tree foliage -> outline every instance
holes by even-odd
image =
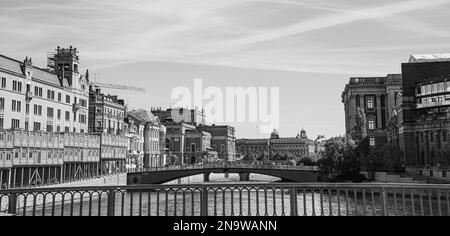
[[[355,137],[358,141],[362,141],[363,139],[367,137],[367,120],[365,112],[363,108],[359,107],[357,108],[356,121],[356,127],[355,127],[357,135],[359,136]]]
[[[398,147],[388,144],[386,144],[383,149],[383,163],[386,170],[386,171],[391,172],[398,172],[402,171],[403,167],[402,159],[403,153]]]
[[[337,137],[331,138],[325,142],[325,149],[324,153],[323,158],[318,161],[318,165],[321,171],[325,173],[329,179],[333,179],[339,176],[347,175],[350,173],[359,173],[359,162],[355,151],[356,145],[354,140],[351,137],[348,136],[344,137]]]

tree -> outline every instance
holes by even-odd
[[[355,126],[356,136],[352,138],[354,138],[358,141],[360,141],[365,140],[363,139],[367,137],[367,120],[365,112],[362,108],[358,106],[357,110],[356,119],[356,128]]]
[[[359,173],[359,161],[355,150],[356,146],[355,141],[351,137],[347,136],[345,137],[337,137],[331,138],[325,142],[325,149],[323,154],[323,158],[318,161],[318,165],[319,169],[325,173],[328,179],[334,179],[339,176],[350,176],[348,175]]]
[[[398,172],[403,171],[403,166],[402,159],[403,153],[398,147],[388,144],[386,144],[383,149],[383,164],[387,172]]]
[[[437,154],[439,163],[444,167],[448,167],[450,164],[450,145],[446,145],[440,150],[439,150]]]

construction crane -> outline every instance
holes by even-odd
[[[105,88],[119,90],[124,90],[140,92],[145,92],[147,91],[143,88],[131,86],[121,85],[107,83],[97,82],[90,82],[90,86],[91,85],[94,87]]]

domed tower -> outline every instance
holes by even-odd
[[[275,128],[271,134],[271,138],[269,139],[279,139],[279,134],[277,130]]]
[[[303,128],[300,133],[300,138],[307,139],[308,137],[306,132]]]

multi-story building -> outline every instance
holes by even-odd
[[[30,131],[59,132],[65,132],[88,133],[87,123],[88,119],[88,78],[80,74],[78,68],[79,60],[77,48],[63,49],[58,47],[55,53],[50,54],[49,59],[49,69],[42,69],[34,66],[31,58],[26,58],[23,62],[0,55],[0,129],[18,129]]]
[[[99,159],[100,141],[98,137],[91,135],[75,133],[59,133],[33,132],[14,130],[1,130],[0,135],[0,185],[5,184],[10,187],[19,187],[28,186],[34,184],[45,184],[63,181],[69,181],[77,179],[90,178],[99,175]]]
[[[371,148],[381,150],[387,142],[386,131],[388,124],[389,118],[393,115],[395,108],[398,104],[398,97],[401,96],[402,86],[402,75],[398,74],[391,74],[384,77],[361,77],[351,78],[342,95],[342,101],[344,104],[346,133],[350,135],[357,140],[362,140],[361,125],[365,122],[358,122],[365,117],[366,123],[365,129]]]
[[[81,74],[79,70],[79,58],[77,49],[71,47],[67,49],[58,47],[56,51],[48,54],[48,68],[44,69],[34,66],[31,58],[25,58],[24,62],[0,55],[0,131],[35,131],[44,137],[56,135],[54,132],[88,133],[88,91],[89,77]],[[5,169],[13,175],[11,183],[19,183],[23,184],[44,180],[32,179],[47,173],[46,177],[53,178],[57,175],[50,177],[49,173],[58,173],[63,167],[61,162],[51,162],[30,161],[26,162],[16,162]],[[14,146],[14,155],[29,155],[28,159],[41,156],[53,155],[54,152],[58,152],[58,148],[53,148],[47,152],[46,147],[53,145],[52,140],[40,139],[38,146],[24,147]],[[8,157],[6,153],[11,152],[5,149],[4,154]],[[5,168],[0,161],[0,168]],[[57,176],[58,180],[65,177]],[[82,163],[88,165],[87,161]],[[33,133],[32,137],[37,136]],[[26,176],[21,179],[22,175]]]
[[[291,157],[298,161],[299,160],[306,157],[309,157],[310,151],[314,148],[312,140],[308,139],[307,135],[305,130],[303,130],[295,137],[290,137],[284,138],[279,135],[278,131],[274,130],[271,135],[270,139],[240,139],[236,140],[236,149],[240,156],[250,155],[254,155],[258,158],[265,156],[268,158],[273,158],[277,156],[286,157]]]
[[[224,161],[234,161],[236,157],[236,147],[235,128],[227,125],[199,125],[197,128],[200,130],[207,132],[211,134],[211,148],[218,153],[218,157]]]
[[[100,89],[90,86],[89,89],[89,132],[101,132],[113,134],[118,134],[123,133],[125,114],[126,109],[124,100],[112,95],[106,95],[102,93]]]
[[[187,156],[185,148],[186,146],[186,132],[189,130],[196,130],[196,126],[194,125],[182,122],[176,122],[169,119],[165,119],[164,125],[167,131],[166,136],[166,147],[168,150],[168,155],[167,159],[168,164],[174,165],[178,165],[187,163]]]
[[[125,135],[128,139],[129,144],[128,147],[127,168],[136,168],[140,169],[144,167],[144,131],[146,122],[132,114],[134,112],[128,112],[125,121]]]
[[[187,164],[196,164],[200,162],[208,156],[208,151],[211,151],[211,139],[212,137],[210,133],[204,131],[198,130],[187,130],[185,138],[185,149],[187,160]]]
[[[161,122],[163,122],[168,119],[178,123],[182,123],[181,122],[194,125],[203,125],[206,123],[205,118],[205,110],[196,108],[194,109],[178,108],[174,108],[163,110],[160,108],[152,108],[151,111],[154,115],[158,117]]]
[[[101,174],[112,174],[124,172],[127,159],[129,141],[125,135],[117,135],[105,133],[91,133],[100,139],[100,168]]]
[[[401,99],[402,103],[397,108],[392,120],[395,121],[390,136],[391,141],[399,146],[404,153],[406,169],[407,171],[432,177],[448,179],[450,163],[450,142],[449,138],[450,120],[450,54],[429,54],[425,55],[412,55],[408,63],[402,63],[403,83],[403,91]]]

